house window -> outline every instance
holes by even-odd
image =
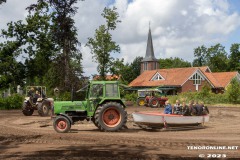
[[[153,81],[160,80],[164,80],[164,78],[157,72],[152,78],[151,80]]]
[[[198,73],[196,73],[189,79],[192,80],[193,80],[193,84],[196,85],[201,85],[201,81],[205,79]]]
[[[144,70],[148,70],[148,63],[146,62],[144,62]]]

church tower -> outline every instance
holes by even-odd
[[[151,29],[149,28],[148,38],[147,43],[146,54],[141,63],[141,73],[142,73],[147,70],[154,70],[159,69],[159,63],[158,59],[155,58],[154,53],[153,45],[152,40]]]

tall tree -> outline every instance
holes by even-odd
[[[176,57],[175,58],[169,57],[171,58],[161,59],[159,61],[161,70],[163,68],[178,68],[191,67],[191,63],[187,61],[184,61],[183,59]]]
[[[197,67],[208,65],[208,55],[207,48],[203,45],[201,46],[200,46],[194,49],[194,56],[195,58],[193,62],[193,66],[199,66]]]
[[[227,66],[226,68],[228,62],[227,53],[225,50],[225,47],[218,43],[218,44],[215,45],[210,47],[209,49],[208,47],[208,54],[209,60],[208,65],[213,72],[227,71],[225,70],[227,70]]]
[[[5,89],[11,87],[16,88],[18,84],[19,85],[23,85],[23,83],[22,79],[25,78],[24,66],[21,62],[17,62],[16,59],[16,57],[18,57],[20,51],[19,46],[20,48],[20,43],[16,41],[8,41],[4,43],[1,43],[0,46],[0,87],[1,89]]]
[[[112,63],[110,62],[114,61],[114,59],[111,55],[112,52],[120,52],[120,47],[112,40],[112,36],[110,32],[111,30],[115,30],[116,29],[116,25],[121,21],[117,18],[119,18],[119,14],[117,12],[115,7],[111,8],[104,8],[103,12],[101,15],[105,18],[106,22],[106,24],[99,26],[99,27],[95,32],[94,38],[88,38],[88,41],[86,45],[90,47],[91,49],[91,53],[93,54],[93,58],[96,63],[98,63],[98,67],[97,69],[100,75],[100,79],[105,79],[106,73],[108,73],[110,70]]]
[[[51,59],[54,54],[56,50],[55,45],[52,40],[52,35],[50,29],[50,23],[52,15],[47,12],[49,12],[49,8],[48,4],[44,2],[45,3],[38,4],[35,10],[29,11],[29,15],[26,18],[26,24],[21,21],[13,22],[8,23],[8,30],[2,30],[3,37],[7,39],[12,39],[5,42],[5,47],[11,47],[13,43],[17,44],[16,50],[13,50],[14,54],[18,54],[14,57],[21,56],[26,57],[22,59],[22,62],[25,58],[26,71],[26,75],[27,79],[26,80],[27,84],[33,84],[35,77],[39,77],[38,78],[40,84],[42,82],[42,78],[48,69],[52,59]]]
[[[76,74],[77,71],[79,76],[80,75],[82,74],[81,63],[82,56],[80,50],[78,49],[78,45],[81,45],[80,44],[77,38],[77,30],[74,25],[75,21],[71,18],[76,14],[78,7],[74,6],[79,0],[67,0],[63,1],[53,0],[38,0],[38,4],[45,3],[43,2],[47,2],[50,4],[52,13],[53,13],[51,24],[51,30],[53,37],[53,41],[58,45],[60,54],[59,53],[58,63],[61,64],[58,69],[62,71],[60,73],[64,83],[62,87],[66,90],[70,90],[72,87],[73,81],[77,75]],[[31,5],[28,9],[30,10],[34,10],[38,7],[34,4],[35,5]],[[76,62],[78,62],[79,67],[77,67],[79,71],[73,69],[76,69]],[[71,64],[75,64],[75,66],[71,66]]]
[[[232,44],[230,49],[229,64],[229,70],[233,71],[237,71],[240,72],[240,44],[236,43],[234,44]]]

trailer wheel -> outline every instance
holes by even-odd
[[[30,108],[27,103],[24,102],[22,107],[22,111],[25,116],[31,116],[33,114],[34,110],[35,109],[30,109]]]
[[[114,102],[109,102],[101,106],[99,106],[94,116],[96,125],[102,131],[106,131],[111,132],[118,131],[121,129],[123,129],[127,121],[127,113],[121,104]]]
[[[50,106],[48,101],[43,101],[43,102],[38,104],[37,109],[38,107],[38,114],[43,117],[46,116],[48,116],[50,111]]]
[[[149,100],[149,103],[152,108],[157,108],[159,104],[159,102],[157,98],[155,97],[153,97],[153,98]]]
[[[70,130],[71,126],[69,119],[63,116],[59,116],[55,118],[53,124],[54,130],[59,133],[66,133]]]

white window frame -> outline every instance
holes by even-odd
[[[201,81],[204,80],[206,80],[201,76],[202,75],[197,72],[195,72],[190,78],[190,80],[193,80],[193,85],[201,85]]]
[[[156,73],[155,74],[151,79],[151,81],[164,80],[166,80],[162,77],[164,76],[160,76],[162,75],[158,72]]]

